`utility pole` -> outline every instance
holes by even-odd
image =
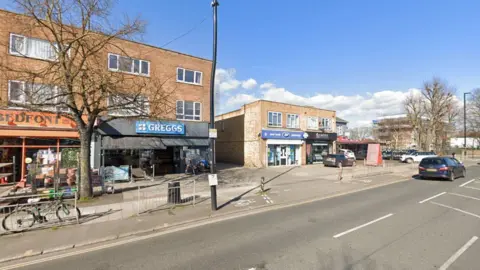
[[[466,151],[467,139],[467,134],[466,113],[466,98],[467,94],[472,94],[469,92],[465,92],[464,95],[464,151],[466,155]]]
[[[213,130],[215,129],[215,94],[214,90],[215,82],[216,60],[217,52],[217,8],[219,4],[217,0],[213,0],[211,4],[213,11],[213,54],[211,75],[210,86],[210,129]],[[210,168],[211,178],[216,180],[216,174],[215,140],[215,136],[209,135],[210,139]],[[217,200],[216,187],[217,183],[210,181],[210,177],[209,179],[211,192],[211,207],[212,211],[217,211]]]

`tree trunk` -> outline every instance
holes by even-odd
[[[92,131],[86,131],[84,132],[80,132],[80,144],[81,144],[79,165],[80,175],[80,198],[91,198],[93,195],[93,190],[91,178],[90,161],[91,143]]]

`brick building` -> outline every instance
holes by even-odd
[[[169,112],[154,119],[118,119],[113,123],[99,124],[92,146],[92,165],[96,167],[126,165],[136,167],[156,167],[157,172],[166,173],[182,170],[184,156],[191,154],[204,154],[208,146],[209,96],[211,64],[209,60],[128,40],[116,39],[113,44],[98,53],[100,67],[107,72],[120,72],[133,81],[138,79],[147,80],[157,79],[165,82],[163,86],[165,91],[171,92],[168,102],[173,109]],[[79,147],[78,133],[74,122],[60,115],[61,108],[54,108],[50,111],[31,112],[21,108],[22,103],[27,102],[25,94],[27,87],[37,87],[37,84],[28,83],[17,78],[15,73],[0,75],[0,163],[13,162],[18,163],[16,175],[22,178],[26,173],[25,158],[30,157],[46,166],[62,164],[61,160],[64,152]],[[40,27],[29,27],[33,24],[33,18],[0,9],[0,57],[2,64],[17,67],[36,69],[54,61],[56,56],[51,39]],[[129,116],[126,110],[108,113],[117,116]],[[58,87],[41,85],[48,91],[57,91]],[[150,109],[148,92],[144,98],[146,108]],[[2,169],[1,173],[10,175],[8,169]],[[108,97],[108,102],[115,102],[114,98]]]
[[[406,114],[398,114],[396,115],[391,115],[379,117],[373,121],[374,127],[373,132],[376,139],[382,143],[384,143],[387,148],[394,149],[404,149],[415,148],[417,147],[417,143],[415,139],[413,126],[411,124]]]
[[[260,100],[244,105],[238,110],[216,116],[216,127],[218,131],[218,137],[216,143],[216,156],[218,162],[223,162],[239,164],[249,167],[259,167],[293,165],[303,165],[309,163],[322,162],[325,155],[336,151],[335,146],[336,135],[335,130],[336,112],[308,106],[301,106],[264,100]]]

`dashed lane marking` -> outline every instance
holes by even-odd
[[[472,245],[478,240],[478,238],[477,236],[473,236],[469,241],[456,252],[438,269],[441,270],[445,270],[457,259]]]
[[[440,193],[431,197],[428,198],[419,202],[421,204],[430,200],[438,197],[442,195],[446,194],[446,192],[441,192],[443,193]]]

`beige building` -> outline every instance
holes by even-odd
[[[216,116],[216,126],[218,133],[216,148],[217,161],[239,164],[250,167],[284,166],[303,165],[309,163],[322,162],[325,155],[335,152],[336,130],[336,112],[317,108],[310,106],[301,106],[264,100],[260,100],[244,105],[239,109],[231,112]]]
[[[403,149],[416,148],[417,144],[415,140],[414,130],[406,114],[399,114],[397,115],[392,115],[380,117],[374,120],[374,137],[388,148],[393,149]]]

